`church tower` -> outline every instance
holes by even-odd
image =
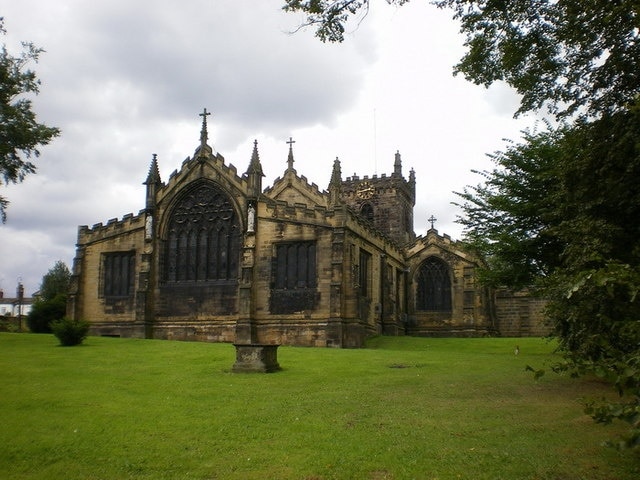
[[[375,175],[371,178],[366,175],[361,178],[355,174],[342,182],[342,200],[376,228],[401,245],[407,244],[415,239],[415,233],[413,227],[413,208],[415,204],[415,171],[411,169],[408,181],[402,176],[402,166],[400,153],[396,151],[393,172],[390,176],[383,174],[379,177]]]

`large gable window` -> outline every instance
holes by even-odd
[[[451,282],[448,265],[437,257],[430,257],[421,266],[418,276],[416,298],[416,304],[417,310],[428,311],[451,311],[452,306],[451,299]]]
[[[315,308],[317,279],[316,270],[316,242],[293,242],[291,243],[280,243],[275,246],[275,256],[273,260],[273,278],[270,301],[270,313],[292,313]]]
[[[104,297],[127,297],[133,294],[134,288],[135,262],[135,251],[126,251],[124,252],[113,252],[103,254],[102,271],[102,293]]]
[[[202,184],[184,196],[174,208],[169,221],[165,258],[165,280],[169,282],[231,280],[237,277],[239,250],[239,226],[238,217],[226,193],[211,184]]]

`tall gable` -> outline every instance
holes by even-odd
[[[264,194],[269,199],[290,204],[304,204],[310,206],[327,206],[327,193],[321,192],[315,183],[310,184],[305,176],[298,176],[297,172],[293,167],[294,159],[292,147],[293,139],[288,142],[290,146],[287,162],[288,166],[283,176],[276,179],[271,187],[265,189]]]

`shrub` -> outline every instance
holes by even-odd
[[[52,322],[50,326],[53,333],[59,340],[62,346],[72,346],[80,344],[86,338],[90,326],[88,322],[83,320],[73,320],[65,317],[63,318]]]
[[[51,333],[51,323],[64,317],[66,310],[66,295],[62,294],[58,294],[53,299],[47,300],[39,300],[34,303],[32,309],[27,317],[27,324],[31,332],[36,333]]]

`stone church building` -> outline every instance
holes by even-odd
[[[90,227],[79,226],[68,312],[70,317],[91,321],[91,334],[114,336],[260,344],[282,344],[308,346],[359,347],[372,335],[435,335],[439,336],[536,335],[544,333],[538,304],[525,295],[487,291],[474,280],[479,261],[458,242],[432,228],[422,237],[414,233],[413,209],[416,199],[416,179],[413,169],[405,176],[400,154],[396,152],[391,174],[342,178],[340,161],[336,158],[327,190],[320,189],[295,170],[293,143],[290,139],[285,172],[269,186],[262,186],[263,172],[256,141],[245,173],[239,173],[208,145],[207,114],[204,110],[199,146],[165,182],[161,179],[155,154],[146,179],[146,200],[142,211]]]

